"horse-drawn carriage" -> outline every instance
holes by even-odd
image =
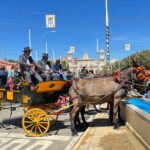
[[[3,109],[2,105],[4,101],[8,101],[12,103],[17,102],[21,103],[24,111],[24,115],[22,119],[22,126],[25,132],[30,136],[42,136],[47,133],[51,125],[55,123],[60,113],[67,108],[68,108],[67,97],[67,96],[62,95],[67,92],[66,91],[67,85],[66,86],[67,81],[56,80],[56,81],[43,82],[39,83],[35,86],[35,91],[31,92],[30,89],[29,84],[25,81],[23,81],[22,86],[22,88],[18,90],[12,90],[5,88],[0,88],[0,96],[1,110]]]
[[[66,93],[66,85],[67,81],[58,81],[60,80],[55,81],[43,82],[36,85],[34,92],[31,92],[29,86],[27,82],[23,82],[23,87],[19,90],[8,90],[4,88],[0,89],[0,100],[8,100],[14,102],[15,99],[23,104],[23,109],[25,113],[22,120],[22,125],[24,130],[28,135],[33,136],[43,136],[48,130],[51,124],[53,124],[57,119],[59,114],[65,109],[72,106],[70,113],[71,129],[73,135],[77,134],[76,124],[76,120],[78,115],[81,108],[87,104],[101,104],[106,102],[110,102],[110,119],[114,124],[114,128],[118,128],[118,123],[117,114],[119,118],[119,113],[117,113],[119,107],[120,100],[127,95],[128,90],[130,90],[136,86],[140,89],[145,89],[145,83],[150,77],[144,74],[144,79],[139,78],[139,76],[142,71],[137,71],[142,67],[138,66],[134,67],[134,62],[132,67],[128,67],[123,69],[122,71],[118,72],[116,76],[99,77],[95,78],[78,80],[73,83],[69,92],[69,96],[71,105],[66,106],[66,101],[65,103],[60,101],[58,102],[60,96],[64,93]]]

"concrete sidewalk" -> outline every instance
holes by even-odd
[[[122,126],[118,129],[113,129],[113,126],[110,126],[110,124],[108,119],[108,115],[105,111],[105,113],[98,113],[95,118],[92,125],[88,128],[80,139],[74,147],[73,150],[145,150],[145,148],[141,144],[134,136],[129,130],[126,126]]]

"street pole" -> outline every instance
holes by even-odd
[[[35,52],[36,58],[36,62],[38,62],[37,49]]]
[[[30,29],[28,30],[29,36],[29,46],[31,49],[31,36]]]
[[[29,40],[29,47],[32,48],[31,45],[31,36],[30,29],[28,30]],[[30,55],[32,56],[32,51]]]
[[[55,52],[53,48],[53,65],[55,62]]]
[[[98,42],[98,38],[97,37],[96,44],[96,56],[97,68],[97,73],[99,70],[99,66],[100,54]]]
[[[46,49],[46,53],[48,54],[47,42],[45,43]]]
[[[98,54],[99,51],[98,42],[98,38],[97,37],[96,44],[96,50]]]
[[[54,30],[50,31],[48,31],[43,34],[41,38],[41,51],[42,49],[43,45],[42,47],[44,37],[49,33],[52,32],[57,32]],[[46,45],[47,45],[47,44],[46,43]],[[47,50],[46,49],[46,51],[47,51]]]
[[[107,70],[109,74],[110,72],[111,67],[110,64],[110,55],[109,42],[109,23],[108,10],[108,0],[105,0],[106,12],[106,48],[107,62]]]

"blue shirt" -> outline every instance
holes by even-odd
[[[62,68],[61,64],[54,64],[52,67],[53,71],[57,73],[59,73],[59,72]]]
[[[149,98],[150,100],[150,89],[147,93],[147,98]]]
[[[5,71],[0,71],[0,77],[7,76],[9,74]]]

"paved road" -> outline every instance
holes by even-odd
[[[66,148],[68,150],[68,144],[70,145],[77,140],[77,137],[73,138],[71,134],[70,127],[69,114],[67,113],[62,114],[58,119],[57,123],[55,125],[51,126],[49,132],[43,137],[28,137],[22,128],[21,122],[22,120],[23,112],[22,108],[17,108],[17,110],[12,112],[14,113],[12,115],[10,118],[10,110],[4,110],[0,111],[0,122],[4,122],[3,123],[0,128],[0,150],[36,150],[34,149],[43,150],[50,150],[48,149],[57,150],[62,150]],[[87,120],[88,119],[90,115],[86,115]],[[80,137],[82,133],[81,131],[80,135]],[[93,115],[90,117],[93,118]]]

